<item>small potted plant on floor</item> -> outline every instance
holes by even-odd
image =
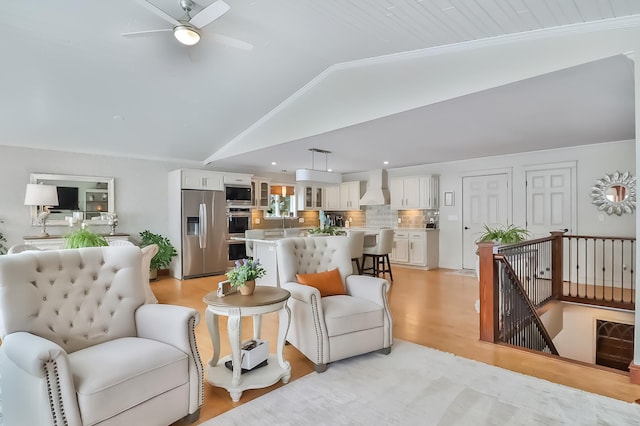
[[[161,235],[153,233],[148,230],[146,230],[139,233],[141,240],[141,248],[155,243],[158,247],[158,251],[155,256],[151,259],[150,268],[150,279],[152,280],[157,279],[157,269],[165,269],[170,266],[172,258],[177,255],[177,251],[168,238]]]
[[[242,295],[252,295],[255,288],[255,279],[264,277],[266,273],[265,269],[262,266],[257,259],[246,259],[246,258],[241,261],[237,260],[235,263],[235,268],[226,273],[230,285],[237,288]]]
[[[89,230],[88,228],[82,227],[73,231],[65,236],[65,242],[64,247],[68,249],[76,248],[109,246],[107,240],[102,236]]]

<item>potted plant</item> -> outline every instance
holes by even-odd
[[[323,236],[326,235],[346,235],[346,232],[338,227],[334,226],[326,226],[324,227],[319,227],[311,229],[307,232],[311,235]]]
[[[226,273],[230,285],[237,288],[242,295],[252,295],[255,288],[255,279],[263,277],[266,273],[265,269],[262,266],[257,259],[246,259],[246,258],[241,261],[237,260],[234,268]]]
[[[7,249],[7,248],[4,243],[7,241],[2,232],[0,230],[0,254],[5,254]],[[5,222],[1,219],[0,218],[0,223],[4,223]]]
[[[477,242],[486,242],[493,241],[499,244],[512,244],[524,241],[530,236],[530,232],[524,228],[513,225],[513,224],[506,226],[491,227],[485,224],[484,227],[484,231],[477,240]]]
[[[75,248],[108,246],[107,240],[102,236],[89,230],[88,228],[80,228],[73,231],[65,236],[65,242],[64,247],[70,249]]]
[[[148,230],[145,230],[139,233],[141,240],[141,248],[155,243],[158,247],[158,251],[155,256],[151,259],[150,268],[150,279],[157,279],[157,269],[165,269],[170,266],[172,258],[177,255],[177,251],[168,238],[161,235],[153,233]]]
[[[530,232],[524,228],[516,226],[512,224],[505,226],[491,227],[485,224],[483,232],[475,242],[490,242],[492,241],[500,245],[507,244],[513,244],[521,242],[525,240],[530,236]],[[480,275],[479,264],[479,255],[476,260],[476,276],[479,280]],[[477,249],[475,254],[479,254]]]

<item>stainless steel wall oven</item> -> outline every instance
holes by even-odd
[[[231,240],[230,237],[244,237],[246,231],[251,229],[251,209],[247,208],[227,208],[227,233],[228,237],[227,242],[227,249],[229,266],[233,266],[234,262],[241,259],[246,258],[246,246],[244,241]]]
[[[235,236],[244,237],[244,233],[251,228],[251,209],[235,208],[227,208],[227,232],[229,236]]]

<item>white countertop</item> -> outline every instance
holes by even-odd
[[[256,238],[234,237],[230,237],[230,240],[261,243],[274,244],[279,240],[285,238],[282,236],[278,237],[267,237],[260,239],[261,238]]]

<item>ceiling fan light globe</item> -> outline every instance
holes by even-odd
[[[200,38],[198,31],[194,28],[190,26],[186,25],[179,25],[174,28],[173,33],[175,38],[181,43],[189,46],[194,45],[199,42]]]

